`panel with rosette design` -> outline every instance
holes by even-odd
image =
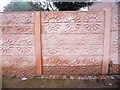
[[[0,35],[0,53],[2,56],[2,60],[3,74],[34,74],[35,72],[35,52],[34,47],[35,49],[34,38],[34,12],[9,12],[7,13],[3,13],[2,16],[2,29],[1,27],[0,31],[2,35],[1,37]]]
[[[119,29],[120,24],[119,20],[120,18],[119,11],[120,13],[119,8],[119,7],[120,6],[117,5],[113,6],[112,10],[112,14],[111,23],[112,23],[111,27],[112,25],[111,30],[111,37],[110,48],[111,46],[110,53],[110,63],[111,61],[110,73],[115,73],[116,74],[120,73],[120,59],[119,61],[120,53],[120,49],[119,45],[120,41],[119,43],[120,37],[119,38],[120,34]]]
[[[104,17],[105,19],[105,13],[104,11],[94,12],[83,12],[69,11],[66,11],[62,12],[43,12],[41,13],[42,21],[42,25],[41,23],[42,29],[42,36],[41,34],[42,40],[42,47],[43,67],[43,74],[101,74],[102,72],[103,51],[104,39],[104,26],[105,22]]]

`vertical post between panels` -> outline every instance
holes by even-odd
[[[102,74],[108,74],[109,62],[110,56],[109,58],[110,54],[109,56],[110,52],[110,35],[111,21],[111,9],[109,8],[105,8],[105,22],[104,26],[105,24],[104,35],[104,48],[103,52],[104,50],[103,59],[103,63],[102,70]]]
[[[40,24],[41,19],[40,15],[41,17],[40,12],[35,12],[35,50],[36,64],[36,73],[37,75],[41,75],[42,73],[42,59],[41,46],[41,28],[40,26],[41,22]]]

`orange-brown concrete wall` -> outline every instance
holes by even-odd
[[[18,12],[0,13],[0,19],[2,22],[0,25],[0,55],[2,58],[2,68],[3,74],[59,74],[107,74],[110,68],[110,73],[119,73],[118,65],[120,65],[118,58],[118,39],[119,41],[118,34],[118,28],[117,7],[111,5],[112,9],[108,11],[101,9],[96,11],[91,9],[87,12],[66,11],[62,12]],[[109,68],[109,64],[111,64]],[[110,9],[110,5],[109,6]]]
[[[119,10],[118,6],[114,4],[112,7],[112,13],[111,24],[112,22],[111,29],[111,36],[110,49],[111,47],[110,52],[110,60],[111,62],[110,73],[120,73],[120,58],[119,60],[120,54],[120,49],[119,45],[120,35],[119,26],[120,22],[119,24],[119,17],[120,19],[119,14]]]
[[[1,17],[2,25],[0,25],[0,55],[2,55],[2,68],[3,74],[34,74],[35,72],[36,61],[35,56],[35,49],[34,30],[34,12],[10,12],[6,13],[0,13]]]
[[[119,49],[120,51],[119,44],[119,40],[120,40],[119,36],[120,36],[119,26],[120,22],[119,24],[119,17],[120,19],[119,14],[119,7],[116,3],[112,2],[113,3],[109,2],[105,2],[107,3],[102,2],[101,3],[97,3],[89,8],[90,11],[103,10],[107,8],[111,8],[111,16],[112,14],[111,21],[111,26],[110,41],[110,58],[109,63],[110,61],[110,68],[109,66],[110,72],[111,73],[120,73],[120,59],[119,58],[120,56],[119,51],[120,53]]]
[[[105,13],[104,11],[92,12],[75,12],[70,11],[72,12],[43,12],[41,13],[42,19],[42,47],[43,67],[43,74],[100,74],[102,73],[103,57],[104,37],[105,21],[104,17]]]

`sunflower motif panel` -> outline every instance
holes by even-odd
[[[2,60],[3,74],[31,74],[35,73],[35,52],[34,47],[35,49],[34,40],[34,13],[32,12],[9,12],[7,13],[2,13],[2,15],[0,14],[2,18],[1,17],[2,23],[2,27],[0,24],[0,34],[2,34],[2,36],[0,36],[0,55],[2,55]]]
[[[119,45],[120,41],[119,43],[120,39],[120,34],[119,30],[120,22],[119,23],[120,15],[119,14],[120,10],[119,12],[119,7],[120,6],[116,5],[112,8],[112,13],[111,24],[112,22],[111,27],[111,35],[110,48],[111,46],[110,51],[110,63],[111,61],[110,73],[119,74],[120,72],[120,58],[119,60],[120,54],[120,49]]]
[[[43,74],[94,74],[100,74],[102,71],[102,62],[103,54],[104,36],[103,38],[104,31],[103,33],[104,27],[104,12],[100,11],[101,12],[70,12],[64,11],[66,12],[53,12],[47,13],[49,12],[42,13],[43,18],[42,21],[42,47],[43,67]],[[95,57],[100,57],[99,59],[93,58]]]

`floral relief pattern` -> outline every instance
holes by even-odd
[[[100,68],[100,65],[99,65],[97,60],[95,59],[88,58],[90,59],[83,61],[84,64],[82,68],[83,68],[84,73],[89,74],[93,74],[98,73],[98,69]]]
[[[3,54],[10,54],[13,50],[14,46],[13,45],[13,40],[12,42],[11,38],[5,38],[2,44],[2,47],[0,49],[1,50]]]
[[[113,64],[111,68],[110,69],[110,73],[113,74],[119,74],[120,72],[120,64]]]
[[[60,59],[58,58],[52,57],[48,59],[47,59],[45,63],[47,66],[61,66],[61,64],[62,64]]]
[[[101,20],[100,20],[99,16],[98,16],[95,14],[90,14],[85,16],[84,25],[85,27],[88,31],[93,30],[97,31],[99,28],[101,24]]]
[[[16,14],[15,17],[15,19],[13,19],[13,23],[31,23],[32,21],[32,15],[28,14]]]
[[[12,22],[15,17],[13,14],[6,14],[2,15],[2,24],[8,24],[12,23]]]
[[[58,15],[54,14],[56,15],[52,14],[50,15],[46,15],[45,20],[47,21],[45,23],[46,29],[48,33],[52,33],[59,32],[58,29],[59,31],[61,25],[60,21],[61,23],[61,19]]]
[[[111,46],[110,51],[111,55],[113,53],[114,55],[114,53],[118,54],[120,52],[119,43],[119,39],[120,39],[119,35],[120,33],[117,31],[112,31],[111,34],[111,39],[110,48]]]
[[[3,25],[2,28],[2,33],[5,34],[9,34],[13,32],[12,27],[13,29],[12,25]]]
[[[26,34],[30,33],[28,34],[33,33],[33,29],[32,31],[33,27],[33,25],[31,24],[13,24],[11,25],[3,25],[2,28],[2,34],[8,34],[6,35],[11,34],[15,34],[13,33],[18,34]]]
[[[42,56],[47,58],[45,59],[43,59],[43,74],[90,74],[95,73],[93,74],[102,73],[102,65],[98,62],[102,62],[102,59],[97,59],[92,57],[99,57],[97,56],[103,57],[103,56],[104,34],[101,34],[101,30],[102,31],[104,27],[103,22],[104,24],[104,13],[99,13],[89,12],[89,14],[85,12],[80,13],[78,12],[62,12],[61,16],[55,12],[51,12],[49,13],[43,13],[44,19],[44,21],[42,18],[42,25],[43,29],[42,36]],[[89,31],[97,32],[97,34],[96,33],[92,33],[92,35]],[[85,58],[86,59],[82,59],[83,55]],[[87,58],[89,56],[92,58]],[[103,24],[103,28],[101,28],[102,26]],[[98,32],[99,30],[100,32],[99,34]],[[103,17],[99,17],[102,16],[103,14]]]
[[[47,52],[51,54],[56,54],[60,52],[62,49],[63,51],[63,46],[61,46],[61,42],[57,37],[53,36],[50,35],[50,36],[46,38],[46,36],[43,36],[42,41],[42,42],[45,44],[41,46],[45,47]]]
[[[112,27],[113,32],[114,30],[118,30],[119,25],[118,18],[118,14],[115,14],[113,19],[112,22],[113,20],[112,24],[113,22]]]
[[[2,18],[2,23],[5,24],[13,24],[18,23],[16,24],[21,23],[32,23],[33,21],[33,17],[32,13],[27,14],[29,13],[13,13],[7,14],[7,13],[3,15]]]
[[[47,50],[50,55],[54,55],[59,53],[59,52],[63,50],[63,46],[59,46],[57,47],[47,47]]]
[[[48,22],[49,23],[54,22],[59,23],[57,22],[61,22],[61,18],[58,13],[51,12],[51,13],[46,14],[44,17],[44,21],[42,21],[47,23]]]
[[[21,69],[24,68],[24,69],[30,67],[31,63],[30,65],[31,61],[28,61],[30,60],[26,57],[22,57],[18,59],[14,65],[14,67],[21,68]]]
[[[31,51],[32,45],[31,41],[28,39],[20,39],[17,43],[17,48],[20,53],[25,54]]]
[[[73,30],[74,31],[80,29],[81,23],[81,21],[79,15],[68,15],[65,20],[65,25],[66,29],[71,30],[69,31]]]
[[[2,37],[1,35],[2,42],[0,42],[1,46],[0,47],[0,54],[2,51],[2,61],[4,62],[2,67],[3,73],[4,74],[31,74],[35,73],[35,59],[34,61],[35,56],[33,56],[34,51],[32,52],[31,52],[34,46],[33,42],[31,42],[35,39],[33,38],[34,36],[34,13],[32,12],[8,12],[10,13],[6,13],[2,14],[2,26],[1,31]]]
[[[84,32],[87,28],[88,31],[94,30],[96,31],[100,28],[101,22],[101,18],[96,14],[90,14],[85,16],[85,17],[78,14],[65,14],[68,16],[66,17],[58,15],[51,11],[49,15],[49,13],[44,17],[44,21],[42,21],[42,29],[46,29],[42,31],[46,30],[47,34],[42,32],[41,38],[42,37],[42,52],[50,53],[47,55],[42,54],[42,58],[46,55],[47,59],[45,61],[43,58],[43,73],[52,74],[81,74],[86,73],[88,74],[102,72],[98,70],[100,69],[101,71],[101,64],[99,64],[98,60],[89,58],[84,60],[80,59],[80,57],[89,55],[90,56],[94,55],[98,55],[102,56],[101,51],[99,54],[99,49],[104,48],[102,47],[97,47],[92,44],[100,44],[97,38],[92,34],[91,33],[91,38],[84,33],[76,34],[76,31],[80,32],[83,30]],[[33,41],[35,39],[31,40],[31,35],[30,38],[24,38],[24,36],[30,34],[30,36],[34,28],[34,21],[33,23],[34,14],[30,13],[29,14],[23,13],[11,13],[9,14],[5,14],[3,18],[3,27],[2,31],[4,34],[8,34],[12,33],[14,41],[13,40],[9,38],[5,40],[2,44],[3,48],[0,48],[1,51],[7,54],[11,53],[12,49],[16,55],[16,51],[17,53],[16,57],[20,56],[22,58],[18,58],[14,59],[16,60],[12,68],[11,67],[11,72],[14,73],[18,72],[27,73],[31,72],[33,69],[34,65],[32,64],[34,61],[29,60],[28,55],[29,57],[28,53],[34,53],[33,46],[34,48]],[[68,44],[63,45],[63,39],[65,43],[70,41],[75,45],[70,44],[66,43]],[[83,38],[83,40],[78,38],[82,35],[86,35]],[[78,36],[77,39],[71,39],[75,37],[74,35],[79,35]],[[46,40],[43,37],[44,35],[44,37],[49,36]],[[61,31],[67,31],[69,32],[67,34],[64,32]],[[87,44],[89,46],[91,43],[91,46],[87,48]],[[63,36],[68,38],[67,39],[63,38],[62,39]],[[85,26],[85,30],[81,29]],[[56,35],[60,36],[59,37],[59,38],[55,36]],[[75,34],[71,34],[72,31]],[[60,59],[59,56],[63,56]],[[61,33],[57,32],[62,32],[62,35]],[[54,33],[54,35],[52,34],[50,33]],[[66,35],[69,34],[71,36]],[[93,39],[92,40],[92,41],[89,40]],[[65,57],[69,56],[68,57],[68,58]],[[63,18],[65,19],[64,21]],[[8,63],[10,62],[5,62]]]
[[[45,23],[45,25],[47,29],[48,33],[54,33],[59,31],[57,30],[59,30],[61,25],[59,24],[61,23]]]
[[[118,51],[118,36],[115,36],[115,38],[113,44],[115,48],[117,48]]]
[[[112,10],[112,24],[111,27],[112,25],[111,31],[116,31],[120,28],[118,28],[120,24],[119,22],[119,18],[120,18],[118,6],[117,7],[117,4],[115,8],[112,8],[111,12]]]
[[[113,74],[119,74],[120,72],[120,62],[119,55],[120,51],[119,42],[120,39],[119,34],[120,36],[119,27],[120,23],[119,21],[120,15],[119,14],[120,10],[119,12],[119,6],[117,4],[112,8],[111,12],[112,10],[112,14],[111,23],[112,21],[111,28],[111,41],[110,48],[111,46],[110,53],[110,59],[112,63],[111,64],[110,73]]]
[[[20,34],[21,32],[21,34],[32,33],[33,32],[32,28],[33,30],[33,24],[17,24],[13,25],[13,28],[15,32],[13,33],[16,33]]]
[[[47,74],[51,74],[49,75],[54,74],[60,74],[62,69],[64,69],[59,66],[46,66],[44,67],[43,68],[44,72],[42,73]]]
[[[93,55],[97,53],[98,52],[100,56],[101,54],[101,53],[97,51],[101,51],[100,48],[101,50],[100,46],[94,46],[93,48],[93,45],[88,45],[90,46],[85,46],[84,48],[87,55]]]
[[[3,65],[3,68],[2,66],[3,72],[3,74],[16,74],[14,75],[19,74],[19,75],[22,74],[34,74],[35,70],[35,61],[32,55],[32,57],[30,56],[31,57],[28,56],[13,56],[15,57],[11,56],[4,56],[2,59],[3,63],[2,61]]]
[[[64,66],[65,73],[64,71],[65,74],[70,74],[74,75],[75,74],[79,74],[80,73],[79,68],[80,70],[80,66]]]
[[[33,26],[34,25],[33,20],[34,14],[32,13],[5,13],[2,17],[2,25],[3,23],[2,28],[2,33],[5,34],[15,34],[13,33],[18,34],[23,34],[30,33],[34,33]]]
[[[110,60],[111,60],[113,64],[120,64],[120,62],[118,58],[120,56],[117,54],[111,54],[110,56]]]
[[[44,64],[43,68],[44,66],[44,72],[42,73],[49,74],[59,74],[57,73],[62,74],[82,74],[80,73],[85,74],[94,74],[92,73],[96,74],[101,72],[101,62],[98,62],[96,58],[88,57],[90,58],[84,58],[82,61],[79,57],[79,59],[72,59],[70,60],[66,58],[67,59],[63,58],[64,59],[57,57],[50,57],[52,58],[48,58],[47,57],[45,61],[44,59],[46,58],[44,58],[43,60],[44,60],[44,62],[43,66]]]

